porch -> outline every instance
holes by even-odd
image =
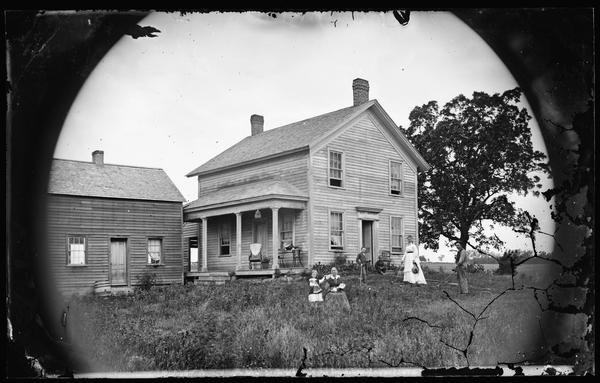
[[[276,274],[288,273],[295,269],[301,270],[309,264],[306,202],[308,198],[291,185],[281,180],[269,180],[226,187],[205,195],[184,207],[184,222],[198,222],[197,253],[197,264],[190,260],[190,267],[185,276],[188,279],[206,277],[212,273],[223,280],[225,275],[213,273],[227,273],[232,276],[272,276]],[[255,252],[251,258],[251,247]],[[261,248],[258,253],[255,248]]]

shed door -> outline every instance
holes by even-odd
[[[127,262],[126,239],[111,239],[110,267],[111,285],[127,285]]]

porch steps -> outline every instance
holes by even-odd
[[[188,272],[185,272],[184,276],[186,283],[193,283],[198,285],[205,284],[216,284],[221,285],[237,279],[248,278],[274,278],[279,277],[294,278],[299,278],[304,271],[304,268],[282,268],[276,271],[272,269],[240,270],[235,271],[233,276],[227,271]]]
[[[231,280],[231,277],[227,271],[220,272],[216,271],[210,272],[201,272],[193,273],[188,273],[187,277],[194,277],[194,284],[198,285],[205,284],[211,284],[222,285]]]

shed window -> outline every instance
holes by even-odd
[[[162,252],[162,240],[160,239],[148,239],[148,264],[161,264]]]
[[[394,195],[402,195],[402,163],[400,162],[390,161],[390,193]]]
[[[398,217],[392,216],[391,219],[391,231],[390,229],[391,237],[391,253],[401,253],[403,248],[403,242],[402,217]]]
[[[343,212],[330,212],[330,249],[343,249]]]
[[[285,245],[293,244],[294,219],[294,215],[290,213],[291,214],[283,214],[282,218],[280,230],[280,234],[281,248],[285,248]]]
[[[231,235],[231,226],[229,222],[222,222],[219,227],[219,255],[226,256],[230,255]]]
[[[68,265],[85,265],[86,251],[86,238],[83,236],[68,236]]]
[[[336,151],[329,151],[329,185],[336,187],[343,187],[343,153]]]

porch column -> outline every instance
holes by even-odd
[[[241,212],[237,212],[236,214],[235,212],[236,218],[236,241],[237,263],[236,270],[240,270],[242,267],[242,214]]]
[[[278,216],[279,207],[271,207],[272,213],[272,251],[273,256],[272,267],[274,269],[279,269],[278,261],[279,239]]]
[[[202,220],[201,224],[202,226],[201,228],[202,236],[201,234],[202,246],[202,267],[201,271],[203,272],[207,272],[207,219],[208,218],[204,217],[200,219]]]

